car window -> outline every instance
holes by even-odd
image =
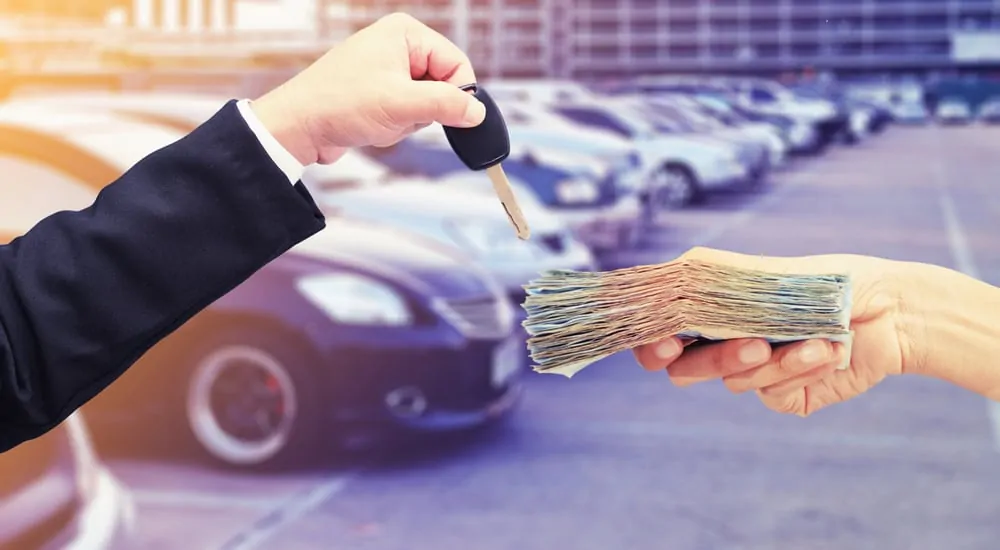
[[[755,102],[772,102],[776,100],[776,96],[768,90],[763,88],[755,87],[750,89],[750,95],[751,99]]]
[[[623,124],[611,116],[596,109],[588,108],[566,107],[555,108],[557,112],[572,121],[582,125],[611,131],[625,137],[633,137],[631,131]]]

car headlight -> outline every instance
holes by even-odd
[[[529,242],[519,240],[511,229],[509,225],[486,222],[479,220],[451,220],[445,224],[449,234],[454,242],[461,248],[475,256],[481,257],[489,255],[507,257],[524,257],[532,255],[532,250]]]
[[[404,326],[413,323],[413,316],[405,300],[397,291],[382,283],[366,277],[346,274],[328,274],[303,277],[296,282],[297,289],[315,306],[320,309],[336,322],[353,325],[382,326]]]
[[[591,181],[578,179],[562,180],[556,184],[555,189],[556,198],[560,203],[573,204],[591,203],[596,201],[599,196],[599,190],[596,184]]]

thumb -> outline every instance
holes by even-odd
[[[400,93],[395,95],[399,104],[394,105],[393,114],[396,122],[402,126],[421,125],[436,122],[446,126],[465,127],[473,127],[482,123],[486,114],[485,106],[469,92],[462,90],[453,84],[439,81],[413,81]]]

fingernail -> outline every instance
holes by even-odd
[[[766,343],[758,341],[752,341],[742,346],[739,350],[738,355],[740,362],[746,365],[754,365],[764,362],[768,357],[769,351],[769,347]]]
[[[803,345],[798,352],[798,357],[801,362],[808,365],[820,363],[826,359],[828,354],[828,350],[827,346],[824,342],[812,341]]]
[[[654,349],[654,355],[660,359],[671,359],[678,355],[682,349],[682,347],[676,339],[670,338],[672,339],[667,340],[656,345]]]
[[[483,122],[486,114],[486,109],[484,104],[476,98],[470,98],[466,110],[464,117],[466,122],[471,125],[477,125]]]

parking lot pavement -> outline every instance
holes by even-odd
[[[594,365],[570,381],[556,376],[531,375],[524,405],[505,423],[466,440],[360,463],[358,472],[334,471],[286,478],[238,476],[132,463],[117,468],[139,492],[141,520],[152,548],[219,548],[222,540],[232,541],[226,548],[486,549],[654,549],[885,549],[994,548],[1000,531],[1000,462],[990,408],[978,397],[930,380],[893,380],[864,398],[834,407],[805,420],[767,412],[752,396],[733,396],[719,387],[673,388],[665,378],[645,373],[625,353]],[[981,128],[895,128],[869,142],[796,163],[764,192],[719,198],[692,210],[677,213],[632,262],[663,261],[695,244],[753,253],[789,255],[850,252],[939,263],[1000,284],[1000,188],[994,183],[1000,170],[1000,131]],[[245,500],[242,506],[212,500],[207,494]]]

